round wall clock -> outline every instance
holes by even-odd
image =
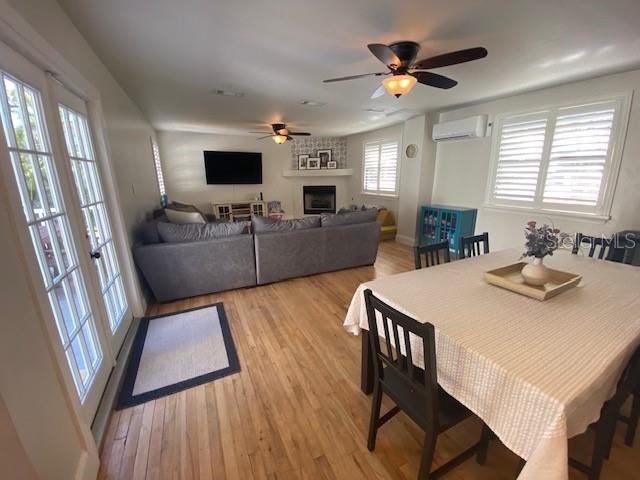
[[[409,144],[406,148],[405,152],[407,157],[409,158],[413,158],[417,155],[418,149],[417,145],[415,144]]]

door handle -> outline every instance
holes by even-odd
[[[101,257],[101,253],[97,251],[95,252],[90,252],[90,257],[93,259],[100,259]]]

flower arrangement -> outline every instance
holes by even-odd
[[[529,221],[524,231],[526,240],[525,245],[526,249],[521,258],[528,257],[533,257],[541,259],[548,255],[552,256],[554,251],[558,249],[562,236],[559,229],[550,226],[545,224],[539,227],[535,221]]]

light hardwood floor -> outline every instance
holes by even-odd
[[[100,479],[375,479],[416,479],[423,433],[402,413],[380,429],[375,453],[366,450],[366,436],[371,399],[360,392],[360,338],[347,334],[342,327],[346,309],[357,286],[367,280],[413,269],[413,258],[409,248],[394,242],[383,242],[375,265],[291,280],[270,285],[203,296],[150,307],[148,314],[154,315],[222,301],[225,307],[241,364],[240,373],[132,408],[113,413],[101,452]],[[448,474],[446,479],[513,479],[518,458],[497,442],[492,442],[486,466],[481,467],[471,459]],[[622,443],[623,430],[619,427],[610,461],[605,466],[602,479],[640,479],[640,457],[637,449],[626,448]],[[469,420],[439,438],[434,467],[477,440],[480,429],[479,421]],[[583,458],[592,442],[586,435],[570,445],[579,458]],[[571,479],[586,478],[572,470]]]

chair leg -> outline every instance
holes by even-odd
[[[488,450],[492,435],[492,432],[486,424],[483,424],[482,428],[480,444],[476,458],[476,462],[481,465],[485,465]]]
[[[372,452],[375,448],[376,438],[378,428],[378,424],[380,413],[382,397],[382,390],[380,386],[379,382],[376,381],[373,394],[371,415],[369,429],[367,449]]]
[[[430,474],[436,444],[437,436],[435,432],[427,432],[425,436],[420,465],[418,476],[418,480],[427,480],[431,479]]]
[[[589,480],[599,480],[604,461],[607,456],[613,434],[616,426],[617,416],[612,417],[611,419],[609,415],[605,415],[600,421],[598,426],[596,429],[596,438],[590,467],[588,476]]]
[[[634,442],[635,437],[638,423],[640,416],[640,391],[634,393],[633,399],[632,408],[629,418],[629,422],[625,438],[625,444],[630,447],[632,447]]]

